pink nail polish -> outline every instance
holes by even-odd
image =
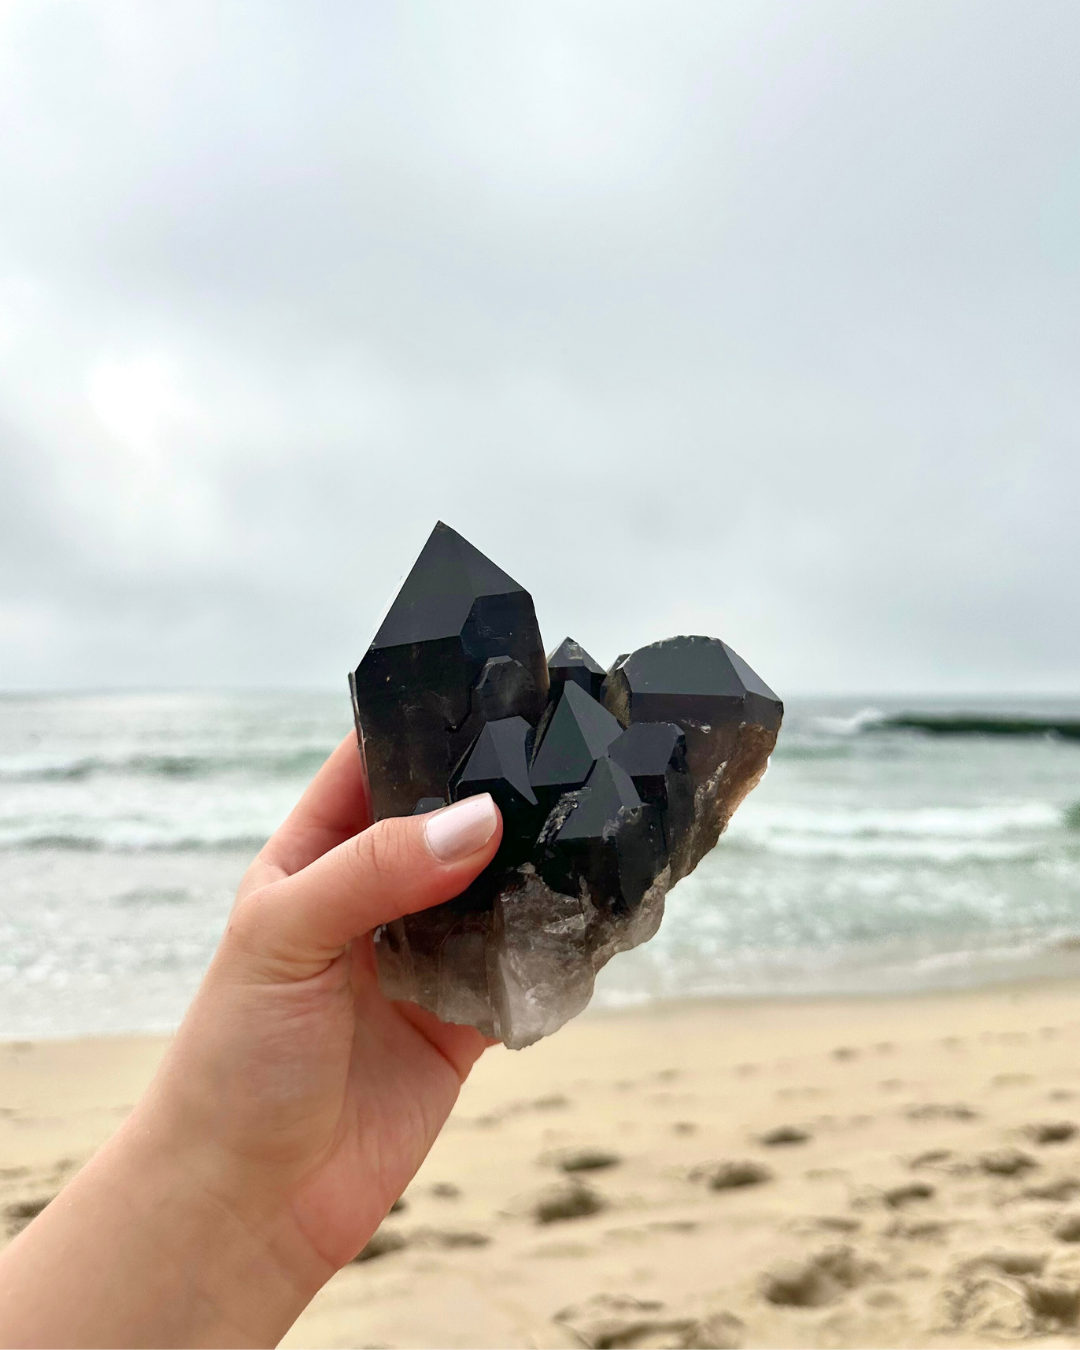
[[[423,817],[426,842],[431,853],[441,862],[454,862],[470,856],[488,842],[494,833],[498,822],[497,810],[489,793],[466,798]]]

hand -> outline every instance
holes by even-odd
[[[353,737],[339,745],[294,810],[249,869],[210,969],[149,1091],[111,1142],[0,1258],[0,1343],[61,1344],[274,1343],[328,1277],[357,1254],[424,1159],[486,1041],[471,1027],[445,1025],[414,1005],[387,1001],[377,985],[371,931],[380,924],[454,897],[491,861],[501,838],[501,820],[489,796],[475,797],[426,816],[369,823],[367,789]]]

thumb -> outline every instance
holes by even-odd
[[[255,962],[255,975],[290,980],[306,978],[318,973],[338,957],[349,942],[380,925],[458,896],[492,859],[501,840],[501,817],[489,793],[467,798],[426,815],[384,819],[337,846],[294,875],[258,888],[243,899],[233,911],[225,938]]]

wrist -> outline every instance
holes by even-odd
[[[123,1188],[133,1230],[145,1241],[148,1261],[160,1270],[160,1293],[183,1310],[177,1329],[177,1340],[189,1344],[276,1344],[334,1271],[302,1236],[282,1198],[262,1185],[256,1173],[210,1143],[179,1139],[172,1131],[156,1129],[151,1107],[144,1118],[137,1111],[108,1146],[109,1181]]]
[[[185,1144],[156,1129],[151,1114],[140,1108],[47,1209],[11,1244],[0,1259],[0,1343],[38,1344],[185,1345],[271,1345],[277,1342],[332,1272],[305,1244],[286,1214],[273,1212],[272,1206],[235,1208],[229,1196],[242,1181],[212,1151]],[[63,1281],[64,1297],[57,1299],[57,1279]]]

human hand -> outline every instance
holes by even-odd
[[[215,958],[151,1087],[117,1135],[0,1260],[0,1341],[7,1343],[203,1344],[276,1342],[329,1275],[356,1255],[419,1167],[455,1102],[461,1084],[487,1042],[473,1027],[446,1025],[414,1005],[387,1001],[377,985],[371,932],[377,925],[454,897],[491,861],[501,838],[501,820],[489,796],[474,797],[425,816],[369,823],[368,794],[354,737],[336,749],[294,810],[247,871]],[[80,1286],[80,1239],[93,1244],[94,1267],[65,1322],[39,1276],[47,1259],[62,1252],[69,1289]],[[49,1306],[19,1321],[36,1286]]]

